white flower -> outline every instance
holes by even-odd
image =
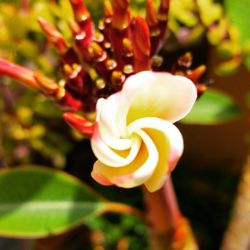
[[[149,191],[153,192],[161,188],[168,176],[175,166],[183,151],[183,141],[181,133],[173,123],[184,117],[191,109],[197,97],[197,92],[193,83],[187,78],[166,73],[144,71],[131,76],[126,80],[121,91],[116,93],[105,99],[100,99],[97,104],[97,113],[96,126],[91,141],[92,148],[94,153],[98,159],[94,165],[92,173],[92,177],[98,182],[104,185],[114,185],[125,188],[132,188],[144,184]]]

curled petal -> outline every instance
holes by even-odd
[[[105,165],[99,161],[95,163],[92,176],[94,177],[96,173],[100,174],[110,181],[112,183],[120,187],[126,188],[130,188],[142,185],[144,183],[148,180],[154,171],[156,165],[158,161],[158,155],[157,150],[150,137],[146,133],[142,131],[138,131],[138,134],[141,136],[144,143],[141,146],[136,158],[129,164],[123,167],[117,168],[114,172],[114,168],[109,166]]]
[[[171,123],[158,118],[147,117],[135,121],[128,126],[128,131],[135,131],[139,129],[143,129],[150,137],[154,143],[158,151],[159,158],[158,163],[151,177],[145,184],[149,191],[153,192],[159,189],[163,184],[168,174],[173,170],[175,166],[182,154],[184,146],[182,136],[176,126]]]
[[[94,153],[102,163],[112,167],[117,167],[117,168],[125,166],[133,160],[134,160],[139,151],[141,142],[139,138],[137,137],[132,138],[134,139],[129,140],[131,147],[127,149],[123,150],[114,149],[110,148],[107,144],[106,145],[100,136],[98,132],[98,130],[96,130],[94,136],[92,137],[91,144]],[[123,141],[123,139],[121,139],[120,143],[125,145],[128,141]]]
[[[119,112],[117,112],[116,119],[117,125],[122,136],[126,137],[126,125],[133,121],[145,117],[157,117],[173,123],[183,118],[188,113],[189,113],[197,97],[197,91],[192,81],[182,76],[177,76],[167,73],[157,73],[149,71],[144,71],[129,77],[124,84],[122,91],[119,94],[119,102],[117,102]]]
[[[124,84],[122,100],[120,105],[126,105],[128,110],[127,117],[127,124],[137,119],[144,117],[157,117],[171,122],[175,122],[179,120],[189,113],[197,97],[197,91],[193,83],[188,79],[181,76],[177,76],[167,73],[154,73],[150,71],[145,71],[129,77],[126,81],[126,84]]]
[[[119,92],[118,94],[112,95],[109,99],[109,101],[108,101],[104,99],[100,99],[97,104],[97,114],[98,128],[98,132],[100,135],[105,144],[114,149],[119,150],[125,150],[131,147],[131,142],[129,139],[125,138],[121,138],[116,123],[116,116],[117,112],[119,112],[117,109],[117,104],[119,101],[120,97]]]

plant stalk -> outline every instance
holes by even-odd
[[[151,246],[152,250],[198,250],[198,246],[194,237],[188,221],[184,218],[179,209],[179,208],[171,179],[169,177],[164,186],[159,190],[153,193],[151,193],[144,189],[145,197],[145,201],[147,209],[147,217],[149,224],[149,234]]]

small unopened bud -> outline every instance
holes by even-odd
[[[160,67],[161,66],[163,62],[163,58],[160,56],[156,55],[151,58],[151,62],[152,68],[156,69]]]
[[[80,28],[80,32],[77,32],[77,34],[85,34],[85,36],[81,41],[81,46],[77,45],[80,47],[81,53],[84,55],[82,56],[86,56],[84,51],[88,48],[90,44],[93,39],[94,35],[94,25],[91,18],[86,6],[85,5],[82,0],[70,0],[74,14],[75,20],[77,24],[78,24]],[[89,60],[86,58],[85,58],[85,59]]]
[[[170,4],[170,0],[161,0],[158,12],[159,13],[158,17],[161,21],[163,19],[167,19],[169,8]]]
[[[46,94],[50,95],[55,96],[59,89],[58,84],[51,79],[47,77],[36,72],[34,72],[34,77],[37,82],[41,87],[41,90]]]
[[[106,66],[107,70],[112,71],[110,70],[114,70],[117,66],[117,64],[115,60],[111,59],[110,59],[106,61]]]
[[[98,78],[100,79],[97,79],[95,83],[96,83],[97,90],[98,89],[104,89],[106,85],[106,83],[104,79],[102,78]]]
[[[112,0],[112,6],[114,14],[112,20],[112,27],[118,29],[118,30],[122,30],[126,29],[129,25],[130,21],[130,15],[129,0]]]
[[[124,55],[128,57],[133,56],[133,48],[132,43],[128,38],[124,38],[122,41],[123,43],[123,47]]]
[[[110,42],[106,42],[104,43],[104,47],[106,50],[110,50],[112,47],[112,46]]]
[[[123,81],[124,83],[125,78],[124,74],[120,71],[113,71],[112,74],[111,78],[113,87],[116,88],[120,88],[120,86],[122,86]]]
[[[191,53],[189,52],[186,53],[178,59],[178,65],[182,67],[189,68],[192,64],[192,62],[193,58]]]
[[[63,70],[66,76],[70,77],[70,74],[71,76],[73,69],[72,71],[72,67],[68,64],[66,64],[63,66]]]
[[[147,0],[146,13],[146,19],[147,23],[150,28],[154,28],[156,27],[158,22],[157,17],[157,12],[154,6],[153,1],[154,0]]]
[[[73,21],[75,20],[69,19],[68,22],[70,28],[73,34],[73,35],[77,35],[77,34],[81,33],[81,29],[77,22]]]
[[[62,98],[58,100],[58,104],[64,108],[72,110],[78,110],[76,111],[83,110],[84,110],[85,106],[83,104],[82,100],[80,100],[74,97],[70,92],[66,91],[65,92]]]
[[[82,30],[78,23],[73,20],[70,19],[69,22],[69,26],[74,36],[76,46],[79,52],[87,62],[90,62],[91,60],[88,51],[90,45],[91,39],[91,35],[90,33],[90,37],[85,30]]]
[[[85,4],[84,4],[82,0],[70,0],[71,5],[74,13],[75,19],[78,22],[86,21],[89,17],[90,15]]]
[[[103,32],[105,28],[105,25],[103,20],[99,20],[98,23],[98,27],[99,31]]]
[[[96,32],[95,35],[94,40],[99,43],[102,43],[104,40],[104,35],[99,32]]]
[[[91,122],[85,118],[74,113],[70,112],[67,112],[63,114],[63,118],[64,118],[66,122],[74,128],[76,129],[84,135],[87,136],[91,137],[93,134],[95,125]]]
[[[106,53],[96,42],[92,42],[88,50],[90,55],[94,60],[98,61],[102,61],[106,59]]]
[[[134,69],[132,65],[130,64],[126,65],[125,65],[123,69],[124,74],[127,76],[128,76],[134,73]]]
[[[193,70],[189,72],[188,73],[188,78],[194,82],[197,82],[204,73],[206,70],[206,66],[204,65],[200,65],[200,66]]]
[[[111,2],[109,0],[105,0],[104,3],[104,17],[105,19],[110,18],[112,18],[113,14],[114,14]]]
[[[2,58],[0,58],[0,75],[7,76],[19,81],[23,84],[34,89],[39,90],[40,90],[40,86],[39,85],[34,77],[34,73],[33,71],[18,65],[10,62]]]
[[[146,22],[143,18],[139,17],[136,17],[133,21],[133,30],[132,39],[134,55],[134,64],[135,72],[137,72],[151,69],[150,60],[150,47],[151,49],[150,42],[150,34],[148,26]]]
[[[52,25],[42,18],[38,18],[38,22],[39,22],[41,28],[50,42],[55,46],[58,52],[58,53],[63,54],[67,51],[68,47],[68,46],[63,37],[61,33]]]
[[[63,70],[64,68],[64,73],[65,73],[67,77],[72,79],[76,77],[77,77],[77,76],[82,69],[82,67],[78,64],[75,63],[71,66],[67,64],[64,65]]]

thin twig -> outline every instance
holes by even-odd
[[[105,207],[103,211],[102,209],[102,213],[115,212],[115,213],[126,214],[135,216],[139,218],[145,222],[146,222],[146,219],[144,214],[143,211],[140,210],[134,207],[123,203],[115,202],[105,202]]]

